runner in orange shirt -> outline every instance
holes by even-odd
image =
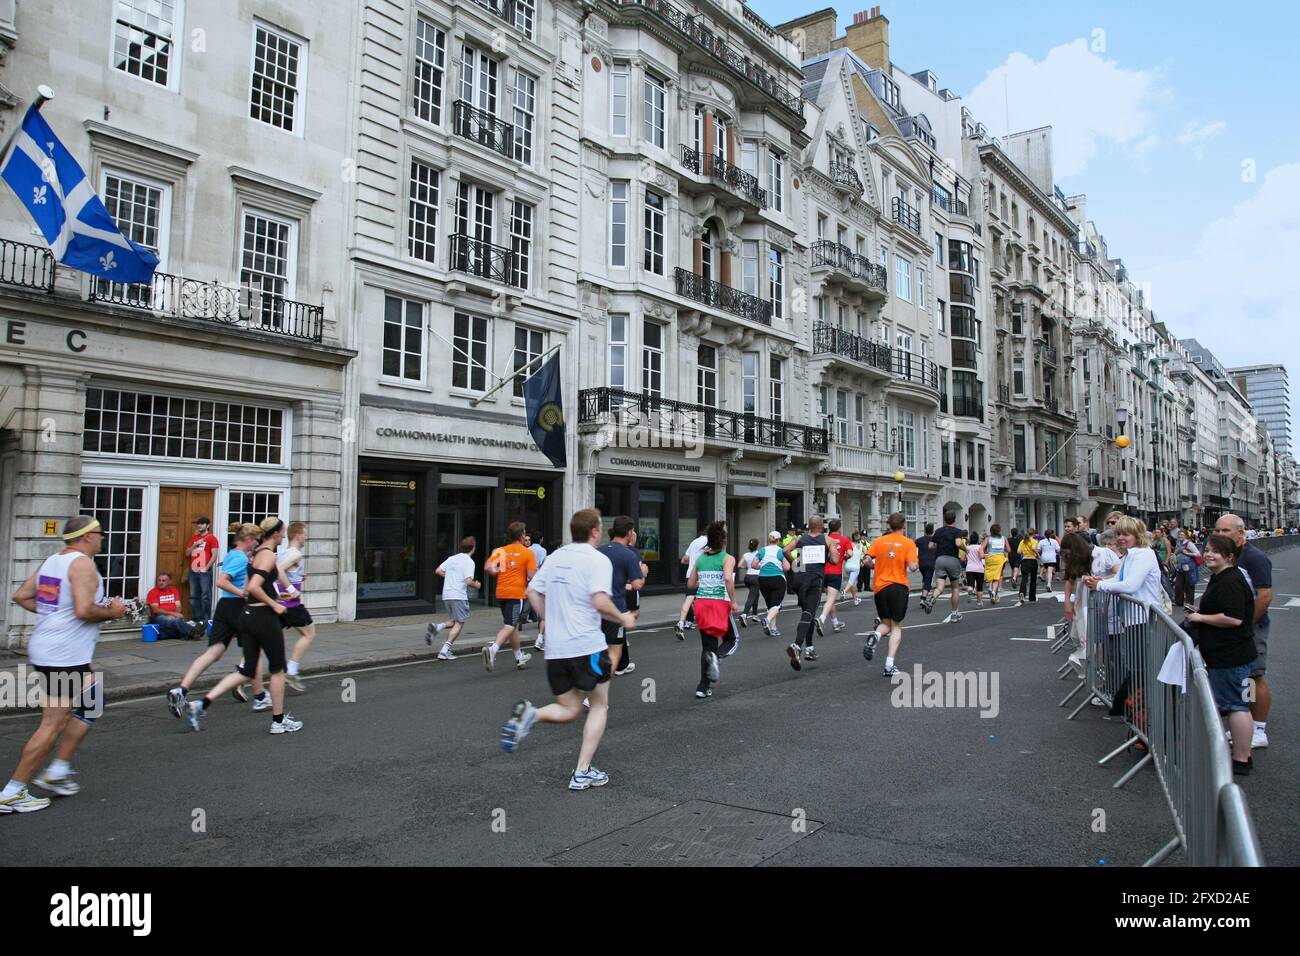
[[[888,652],[883,673],[885,677],[899,673],[894,663],[902,638],[902,621],[906,615],[910,592],[908,574],[919,569],[919,553],[915,542],[903,533],[906,523],[905,514],[896,511],[888,517],[890,533],[876,539],[867,550],[863,560],[874,570],[873,579],[874,597],[877,615],[880,619],[877,630],[870,632],[862,653],[867,661],[873,660],[876,645],[882,636],[889,635]]]
[[[497,654],[507,638],[515,655],[516,668],[522,669],[532,657],[521,650],[519,628],[526,603],[527,584],[537,571],[536,554],[522,542],[527,527],[521,522],[513,522],[507,528],[507,544],[493,551],[485,565],[485,570],[497,578],[496,595],[502,611],[503,625],[493,641],[483,647],[485,669],[492,672]]]

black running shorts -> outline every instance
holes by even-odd
[[[907,612],[909,596],[909,590],[906,585],[898,584],[890,584],[874,593],[874,599],[877,616],[883,620],[888,620],[901,623],[905,617]]]
[[[221,644],[228,647],[231,640],[239,637],[239,630],[242,625],[243,615],[246,606],[244,599],[225,596],[216,602],[212,625],[208,641],[209,647]]]
[[[281,619],[282,627],[286,629],[291,628],[302,629],[312,624],[313,620],[310,614],[304,606],[300,605],[286,607],[286,612]]]
[[[574,688],[588,694],[599,684],[607,682],[611,675],[611,662],[607,649],[586,656],[571,658],[547,659],[547,677],[553,694],[558,698]]]
[[[624,635],[622,625],[602,618],[601,623],[602,632],[608,645],[626,645],[627,641]]]
[[[627,610],[631,612],[639,610],[640,606],[640,590],[628,590],[626,594]]]
[[[523,621],[526,599],[499,599],[499,603],[502,614],[503,624],[507,626],[517,626]]]
[[[265,653],[268,661],[267,674],[282,673],[286,668],[286,655],[282,621],[270,607],[261,605],[245,609],[241,631],[241,643],[244,653],[244,658],[238,670],[246,677],[253,678],[260,655]]]
[[[761,595],[767,608],[776,607],[780,605],[786,592],[786,580],[784,575],[770,575],[766,576],[760,576],[758,584]]]
[[[842,573],[826,573],[824,577],[824,587],[827,589],[833,589],[837,591],[842,590]]]

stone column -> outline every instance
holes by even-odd
[[[352,535],[341,535],[341,507],[343,492],[341,481],[342,457],[345,438],[350,444],[355,436],[345,434],[341,400],[334,396],[320,396],[294,405],[291,450],[291,514],[280,514],[283,521],[302,520],[308,524],[310,535],[310,572],[306,580],[305,602],[316,619],[324,623],[355,619],[355,576],[341,576],[340,540],[356,543]]]

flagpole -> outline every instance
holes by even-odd
[[[511,382],[520,374],[531,366],[548,358],[560,349],[561,344],[557,343],[542,354],[512,372],[510,376],[502,379],[499,383],[481,395],[471,400],[470,404],[472,408],[486,399],[500,389]]]
[[[37,87],[37,95],[30,106],[39,112],[44,103],[55,97],[54,91],[49,86],[42,84]],[[7,164],[11,147],[17,134],[22,128],[21,119],[6,139],[3,146],[0,150],[0,165]]]

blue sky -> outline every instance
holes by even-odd
[[[1294,39],[1300,35],[1300,5],[1134,2],[964,4],[947,0],[881,0],[882,13],[890,20],[891,60],[909,73],[929,68],[996,134],[1016,130],[1052,125],[1057,184],[1068,194],[1087,193],[1088,214],[1137,281],[1147,283],[1156,314],[1181,337],[1196,337],[1228,365],[1280,360],[1300,376],[1300,345],[1295,312],[1300,299],[1300,97],[1294,82]],[[774,24],[822,8],[786,0],[750,0],[753,9]],[[875,4],[838,8],[841,35],[855,11]],[[1292,383],[1293,399],[1300,400],[1299,381]]]

